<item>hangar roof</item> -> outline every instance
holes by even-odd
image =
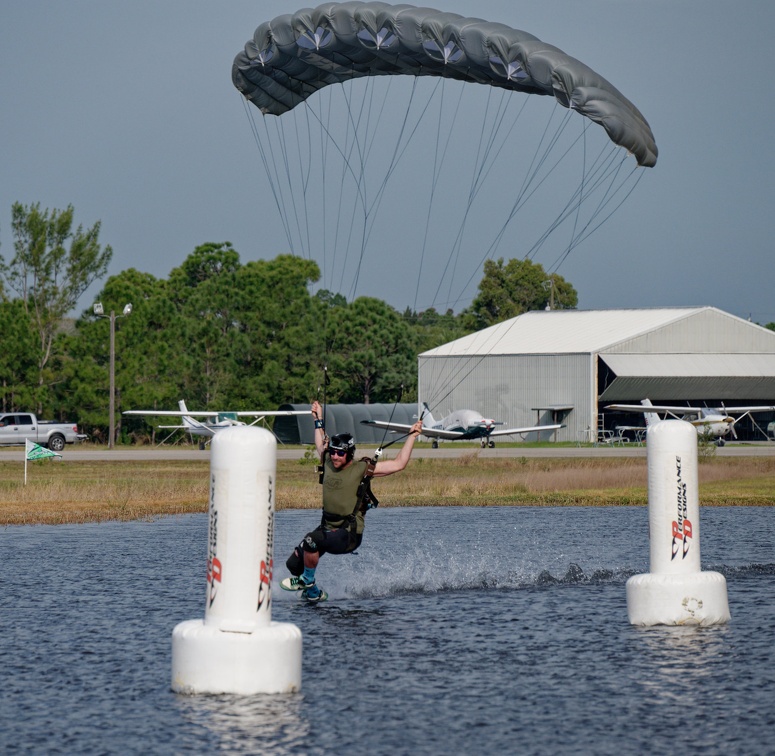
[[[422,353],[420,357],[532,354],[588,354],[601,352],[625,342],[699,315],[710,315],[726,321],[735,321],[740,327],[759,330],[763,329],[712,307],[674,307],[670,308],[633,309],[532,311]]]

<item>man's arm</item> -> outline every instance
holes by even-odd
[[[311,410],[315,426],[314,435],[314,442],[319,456],[322,460],[325,449],[325,432],[322,423],[322,408],[318,401],[314,401],[311,407]]]
[[[407,465],[410,459],[415,439],[422,433],[422,421],[418,420],[412,427],[412,429],[408,437],[397,456],[393,459],[378,462],[375,466],[374,477],[380,477],[396,473],[402,471]]]

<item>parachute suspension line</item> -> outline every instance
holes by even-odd
[[[454,368],[451,374],[442,372],[437,381],[443,377],[445,381],[449,380],[450,388],[439,398],[426,402],[432,411],[448,398],[452,393],[481,363],[498,345],[509,333],[516,324],[515,318],[509,326],[498,335],[478,357],[470,357]],[[485,341],[493,338],[492,335],[482,336],[485,331],[479,331],[474,338],[474,344],[480,340]],[[435,396],[438,383],[431,386],[431,394]]]
[[[490,135],[483,150],[482,145],[487,123],[493,91],[488,89],[487,106],[484,111],[483,120],[471,184],[467,204],[460,223],[444,273],[448,270],[450,261],[454,261],[449,280],[447,299],[448,304],[456,304],[460,297],[453,297],[452,288],[456,273],[467,222],[475,200],[488,178],[524,111],[528,100],[524,99],[521,106],[507,131],[502,137],[496,150],[496,144],[511,103],[513,99],[508,92],[502,91],[490,128]],[[437,298],[441,286],[440,282],[433,301]],[[476,274],[473,270],[471,278]]]
[[[467,204],[464,211],[448,258],[432,301],[437,302],[440,289],[452,263],[453,267],[449,280],[447,300],[447,306],[457,304],[459,297],[452,297],[452,287],[462,245],[467,221],[476,198],[484,186],[485,181],[496,164],[526,108],[527,99],[522,100],[522,104],[507,131],[501,138],[499,136],[510,105],[513,101],[508,92],[502,92],[489,129],[490,135],[483,149],[482,142],[484,135],[488,130],[487,125],[488,116],[492,108],[490,104],[493,93],[488,89],[487,106],[483,112],[482,126],[479,131],[480,139],[474,164],[472,180],[469,190]],[[470,284],[479,269],[475,267],[461,292]],[[501,143],[495,148],[499,138]]]
[[[371,80],[366,83],[366,92],[360,103],[360,107],[357,118],[353,118],[353,110],[351,98],[342,83],[342,92],[347,108],[348,133],[352,127],[352,145],[347,151],[355,150],[357,160],[353,161],[359,168],[356,181],[358,193],[362,198],[362,210],[363,216],[360,228],[360,251],[355,276],[350,289],[349,298],[353,300],[359,278],[366,240],[366,229],[369,215],[368,196],[368,187],[365,179],[367,158],[365,154],[369,118],[367,114],[365,129],[366,133],[362,141],[359,135],[359,129],[363,117],[364,109],[370,115],[370,108],[365,108],[367,97],[374,92]],[[342,285],[352,243],[352,239],[355,228],[355,207],[353,207],[352,221],[349,228],[348,239],[345,248],[345,262],[342,268]]]
[[[576,232],[579,222],[579,217],[581,213],[581,205],[584,200],[584,188],[586,183],[587,173],[587,142],[586,137],[587,131],[585,123],[582,128],[582,133],[585,137],[582,141],[581,182],[574,196],[578,196],[579,200],[576,204],[575,212],[573,214],[573,227],[570,234],[570,241],[566,249],[565,256],[566,258],[573,247],[573,241],[576,237]],[[534,253],[535,245],[533,247],[528,254],[532,257]],[[549,272],[554,273],[558,268],[551,268]],[[570,199],[566,206],[570,211]],[[552,279],[550,284],[554,285],[554,279]]]
[[[324,288],[327,288],[328,252],[327,243],[328,239],[327,192],[321,191],[322,216],[321,221],[321,232],[317,236],[322,241],[321,248],[322,261],[321,266],[321,276]],[[322,186],[326,188],[327,166],[328,146],[322,131],[316,130],[320,142],[318,152],[320,164]],[[306,120],[311,139],[310,115],[309,110],[305,109]],[[328,101],[329,106],[326,112],[326,122],[330,125],[331,110],[329,96]],[[324,319],[324,339],[328,320],[328,307],[326,308]],[[336,247],[333,251],[335,265]],[[323,113],[323,103],[321,103],[321,116]]]
[[[433,209],[436,189],[440,175],[441,167],[448,150],[452,134],[452,126],[456,122],[461,103],[463,98],[464,88],[460,86],[460,91],[451,124],[447,134],[443,149],[440,158],[439,153],[440,136],[442,132],[443,119],[444,87],[442,85],[438,114],[433,166],[431,176],[431,189],[422,244],[413,307],[416,313],[420,285]]]
[[[397,441],[409,435],[408,433],[401,436],[395,439],[386,445],[385,441],[388,431],[388,427],[385,427],[383,433],[383,437],[374,455],[373,460],[375,463],[381,455],[384,449],[388,447]],[[401,402],[404,390],[404,385],[401,383],[399,393],[391,411],[388,421],[388,426],[391,424],[397,404]]]
[[[312,163],[312,147],[309,127],[308,125],[309,117],[306,112],[307,125],[306,132],[308,136],[306,141],[307,153],[306,159],[300,159],[298,168],[299,172],[299,178],[302,190],[303,205],[302,209],[304,221],[304,229],[306,240],[306,247],[309,260],[313,257],[312,239],[310,237],[310,223],[308,211],[307,194]],[[296,142],[300,147],[303,143],[299,133],[299,119],[294,117],[294,129],[296,136]]]
[[[619,192],[636,170],[635,167],[627,177],[617,184],[618,175],[627,158],[627,154],[617,161],[618,147],[610,146],[603,148],[590,169],[584,168],[584,175],[580,185],[549,227],[535,243],[526,256],[532,258],[551,233],[574,212],[578,217],[582,204],[603,188],[604,192],[598,204],[580,231],[576,231],[578,220],[574,224],[574,228],[569,243],[548,272],[555,272],[574,248],[580,244],[600,227],[626,199],[633,190],[634,185],[610,213],[601,221],[593,226],[591,225]],[[643,174],[639,173],[635,186]],[[585,133],[589,125],[585,124],[583,128]],[[586,139],[584,153],[586,160]],[[588,186],[590,191],[584,192]]]
[[[388,182],[395,171],[413,139],[429,108],[434,95],[441,83],[436,81],[433,91],[412,126],[409,121],[417,90],[418,77],[414,77],[412,81],[412,92],[405,109],[398,135],[397,135],[387,170],[384,172],[373,202],[369,209],[370,220],[367,241],[371,238],[378,211],[384,197]],[[361,257],[365,253],[365,243],[361,251]]]
[[[283,197],[282,186],[278,180],[279,174],[274,158],[274,151],[269,150],[272,160],[272,166],[274,170],[270,169],[270,164],[268,156],[260,137],[255,119],[255,112],[247,103],[247,99],[242,97],[244,107],[267,177],[289,247],[293,251],[293,240],[288,217]]]
[[[360,161],[352,158],[353,146],[357,144],[357,137],[349,110],[349,105],[347,101],[345,83],[341,83],[336,89],[340,91],[348,106],[341,152],[347,155],[348,171],[341,174],[339,186],[339,198],[336,219],[335,239],[334,241],[337,258],[340,259],[340,233],[344,234],[345,238],[344,247],[344,261],[341,265],[339,280],[335,288],[339,292],[344,291],[344,281],[347,268],[347,261],[358,210],[359,202],[364,214],[366,202],[365,188],[362,182],[362,168],[358,168]],[[352,177],[355,187],[355,194],[351,205],[346,206],[345,196],[348,174]],[[329,129],[328,136],[334,133],[333,129]]]
[[[635,181],[618,203],[610,210],[600,222],[590,229],[587,230],[589,224],[582,229],[582,234],[580,234],[577,245],[584,241],[606,222],[631,195],[644,175],[644,171],[639,171],[636,167],[631,169],[631,175],[636,174]],[[568,249],[560,259],[555,263],[554,270],[565,260],[572,249]],[[612,199],[608,199],[605,206],[607,206]],[[619,191],[618,187],[614,192],[615,193]],[[626,155],[622,161],[627,160]]]
[[[584,137],[582,141],[582,169],[581,182],[577,191],[579,199],[579,201],[576,205],[574,216],[573,225],[570,236],[570,241],[563,256],[561,261],[554,267],[549,270],[550,274],[555,273],[559,266],[567,257],[574,245],[573,242],[576,237],[576,230],[578,226],[581,208],[584,198],[584,192],[586,181],[587,145],[586,134],[586,123],[581,130]],[[551,286],[555,283],[552,277]]]
[[[303,103],[320,127],[326,139],[341,156],[343,164],[342,185],[348,173],[352,179],[365,221],[368,225],[368,232],[363,235],[359,260],[350,294],[352,298],[356,288],[365,252],[379,200],[383,194],[386,183],[406,149],[408,142],[402,148],[401,143],[409,125],[409,115],[412,107],[415,88],[413,84],[412,98],[407,106],[402,126],[394,147],[389,167],[384,176],[375,198],[371,203],[368,202],[364,182],[366,160],[357,131],[358,127],[358,119],[353,114],[353,108],[349,97],[345,96],[347,107],[347,130],[343,144],[335,137],[331,128],[325,124],[322,115],[318,113],[308,99]],[[337,240],[342,222],[342,214],[344,202],[340,202],[336,228]],[[417,122],[411,127],[409,139],[413,135],[422,119],[422,113]],[[355,215],[354,211],[350,218],[350,239],[352,236],[352,225]],[[351,248],[351,242],[347,243],[347,249]],[[341,270],[346,269],[346,261]]]
[[[549,231],[563,223],[572,212],[579,217],[581,205],[595,193],[602,188],[604,193],[597,206],[593,211],[581,230],[577,231],[578,222],[574,222],[574,226],[569,243],[551,268],[552,272],[556,271],[572,250],[585,239],[589,236],[588,230],[590,226],[610,200],[611,190],[615,186],[620,169],[623,164],[623,160],[615,163],[616,149],[611,147],[608,151],[608,157],[604,157],[603,150],[593,165],[593,170],[591,174],[585,174],[582,183],[551,225]],[[543,244],[549,232],[545,232],[530,251],[532,252]],[[589,191],[584,195],[584,188],[589,185]],[[588,175],[591,180],[585,181]]]
[[[486,356],[497,348],[498,344],[507,336],[511,328],[516,321],[494,337],[490,334],[475,337],[475,341],[492,338],[492,342],[487,344],[487,349],[482,350],[482,354],[478,357],[473,357],[463,361],[450,372],[442,375],[449,388],[441,397],[433,401],[438,385],[431,385],[431,395],[429,405],[435,406],[441,404],[454,390],[461,383],[475,370]],[[597,225],[594,229],[586,230],[589,224],[588,222],[583,229],[576,234],[577,238],[571,248],[585,239],[601,224]],[[632,186],[626,195],[616,207],[607,214],[604,220],[608,219],[636,187]],[[611,187],[609,186],[606,192],[606,198],[599,203],[601,207],[607,206],[610,202]],[[548,272],[554,272],[571,250],[567,249],[563,257]],[[591,185],[590,194],[594,191],[601,180],[599,178]],[[626,161],[628,157],[624,156],[617,166],[617,171]],[[636,186],[645,172],[641,171],[637,173]],[[619,194],[619,188],[614,188],[612,194],[615,195]],[[617,148],[611,148],[613,153],[617,153]],[[601,158],[597,157],[596,163],[601,162]],[[610,155],[605,161],[610,163]],[[633,168],[631,172],[637,172],[637,168]],[[594,213],[599,215],[599,209]],[[610,168],[605,171],[610,173]]]
[[[539,170],[545,165],[549,154],[557,143],[559,135],[566,127],[569,113],[565,115],[560,126],[556,128],[555,133],[550,139],[543,138],[542,143],[547,142],[543,152],[540,156],[538,148],[532,160],[530,174],[525,182],[508,220],[500,230],[488,252],[488,256],[496,242],[502,237],[508,223],[524,203],[538,187],[531,188],[531,184],[537,182],[539,186],[548,176],[539,179]],[[495,349],[500,341],[506,337],[514,323],[500,333],[482,354],[476,358],[471,358],[462,362],[454,368],[451,374],[447,373],[444,377],[449,388],[444,395],[434,401],[434,406],[440,404],[475,370],[486,356]],[[584,182],[582,182],[582,188],[576,191],[576,195],[584,196]],[[564,155],[549,169],[549,174],[554,170]],[[437,386],[431,386],[431,393],[435,395]],[[481,336],[482,339],[491,339],[493,335]],[[545,135],[549,132],[545,128]],[[548,235],[548,230],[543,237]],[[578,141],[579,137],[574,142]]]
[[[574,140],[569,148],[560,158],[560,161],[581,138],[583,144],[582,180],[579,186],[568,199],[563,207],[549,226],[530,249],[526,255],[526,259],[532,259],[551,233],[557,228],[575,211],[577,215],[577,219],[574,223],[574,232],[571,237],[573,241],[578,221],[578,216],[581,206],[588,196],[598,189],[604,180],[608,170],[606,166],[614,157],[615,149],[603,147],[593,164],[592,169],[586,167],[586,130],[590,124],[584,124],[580,136]],[[589,184],[590,169],[592,178],[597,177],[594,181],[588,195],[584,195],[584,188]],[[552,169],[557,167],[559,160]],[[609,157],[605,157],[606,151]]]
[[[356,203],[359,198],[362,206],[366,207],[366,201],[363,195],[363,188],[359,179],[359,174],[354,169],[349,154],[349,121],[344,146],[340,146],[338,140],[334,137],[332,129],[324,122],[322,114],[318,114],[308,98],[303,103],[312,117],[318,124],[327,141],[342,158],[342,172],[341,185],[343,186],[347,174],[351,175],[356,191]],[[341,222],[342,203],[340,201],[336,229],[335,247],[338,246],[338,229]],[[323,135],[320,140],[323,141]]]
[[[457,263],[457,258],[462,240],[463,233],[473,200],[476,195],[476,176],[481,174],[482,166],[477,169],[481,159],[482,149],[482,139],[485,132],[486,120],[492,91],[488,90],[487,102],[488,106],[484,111],[482,127],[479,131],[479,140],[472,170],[473,175],[469,188],[467,202],[454,240],[434,293],[432,303],[434,307],[439,299],[439,293],[449,270],[451,264],[453,264],[453,271],[450,277],[449,290],[446,302],[448,306],[451,299],[451,288]]]
[[[564,114],[551,137],[548,137],[549,127],[559,105],[555,104],[552,114],[546,124],[540,141],[535,151],[522,185],[506,218],[482,256],[477,267],[473,269],[471,274],[460,291],[464,291],[471,283],[474,277],[481,268],[485,260],[493,257],[503,238],[509,226],[519,212],[549,178],[561,163],[563,159],[571,150],[581,137],[577,137],[541,176],[540,172],[547,163],[549,155],[567,126],[572,115],[570,111]],[[542,238],[546,238],[557,225],[553,224],[548,231],[544,232]],[[528,260],[531,256],[530,251],[524,258]]]
[[[281,163],[289,189],[289,193],[301,251],[301,256],[307,259],[312,259],[312,252],[310,248],[308,210],[308,206],[306,201],[305,184],[303,178],[303,169],[299,165],[300,187],[300,193],[303,199],[300,218],[299,204],[295,199],[295,193],[293,187],[298,183],[293,180],[294,172],[291,159],[293,154],[288,144],[287,130],[280,128],[279,119],[274,119],[272,123],[278,145],[278,150],[282,159]],[[299,145],[298,132],[298,113],[294,111],[292,121],[294,126],[294,130],[297,135],[296,144]],[[299,164],[303,162],[299,156]]]
[[[425,104],[413,125],[408,121],[415,98],[417,81],[417,76],[413,80],[411,96],[405,110],[400,128],[395,140],[389,163],[375,192],[375,196],[368,208],[365,220],[365,230],[352,290],[353,296],[359,277],[365,252],[374,227],[375,220],[389,180],[401,160],[424,118],[430,106],[430,100]]]
[[[487,123],[493,91],[489,88],[487,94],[487,107],[483,110],[482,125],[479,131],[479,140],[472,168],[472,177],[468,192],[467,202],[453,243],[431,303],[435,305],[444,280],[452,263],[452,270],[449,277],[447,304],[448,306],[453,298],[451,291],[455,276],[467,221],[476,198],[495,164],[496,160],[506,143],[519,118],[521,110],[492,156],[490,156],[496,144],[496,140],[509,106],[508,92],[501,92],[500,101],[491,125],[489,138],[485,141],[484,136],[487,132]],[[460,108],[459,101],[453,119],[453,126]],[[452,125],[448,135],[451,139]],[[461,100],[463,91],[461,87]]]
[[[376,204],[382,198],[387,182],[395,170],[428,111],[433,94],[422,109],[413,125],[409,129],[409,118],[415,97],[418,77],[413,77],[412,92],[402,119],[402,123],[395,141],[389,165],[384,174],[378,190],[375,194],[375,199],[368,211],[371,216]],[[439,82],[435,82],[434,93],[439,88]],[[408,135],[402,147],[401,144],[408,129]]]

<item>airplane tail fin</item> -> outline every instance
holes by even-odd
[[[182,423],[185,428],[197,428],[200,424],[188,415],[182,415]],[[179,400],[179,408],[181,412],[188,412],[186,404],[184,400]]]
[[[659,415],[654,412],[645,412],[644,415],[646,426],[648,427],[654,424],[660,420]],[[651,407],[652,403],[648,398],[641,400],[641,404],[646,407]]]

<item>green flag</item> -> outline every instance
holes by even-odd
[[[52,457],[61,457],[62,455],[45,448],[27,439],[26,442],[26,460],[34,460]]]

